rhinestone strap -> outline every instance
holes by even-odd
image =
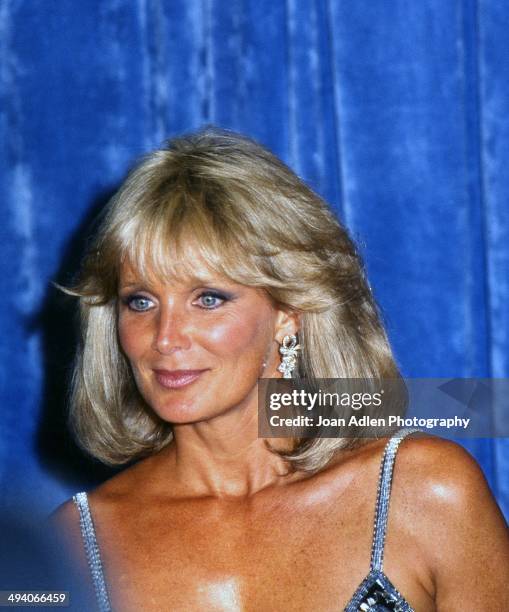
[[[383,571],[383,558],[387,524],[390,495],[391,491],[392,479],[395,458],[399,445],[406,436],[421,430],[414,428],[408,428],[400,430],[393,435],[387,444],[385,448],[381,463],[379,481],[378,485],[373,538],[371,558],[371,569],[376,570]]]
[[[73,500],[79,510],[80,518],[80,526],[88,563],[91,573],[98,604],[99,612],[111,612],[111,607],[105,582],[101,560],[94,527],[88,502],[87,494],[83,491],[73,496]]]

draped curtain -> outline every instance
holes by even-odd
[[[399,364],[407,377],[506,377],[509,373],[509,209],[508,205],[509,117],[509,4],[503,0],[177,0],[90,0],[81,3],[62,0],[0,0],[0,223],[1,343],[0,499],[3,505],[36,504],[49,511],[79,489],[94,484],[112,473],[79,454],[65,432],[64,413],[76,331],[73,302],[59,294],[50,281],[67,283],[76,269],[93,220],[137,156],[161,144],[164,138],[211,123],[246,133],[269,147],[330,202],[359,244]],[[509,444],[507,438],[463,441],[479,461],[496,496],[509,517]]]

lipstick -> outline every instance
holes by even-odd
[[[198,378],[205,370],[163,370],[159,369],[154,371],[156,379],[161,386],[170,389],[174,389],[183,387],[189,384]]]

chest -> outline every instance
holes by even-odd
[[[291,504],[281,500],[258,507],[231,503],[201,502],[118,509],[113,513],[104,513],[97,525],[106,576],[114,609],[128,610],[222,610],[247,612],[251,610],[342,610],[369,570],[374,506],[357,503],[353,497],[345,504],[311,503],[307,500],[292,500]]]

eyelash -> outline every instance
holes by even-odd
[[[135,312],[145,312],[151,309],[149,308],[134,308],[133,305],[136,300],[140,300],[151,301],[149,298],[142,295],[134,294],[133,295],[129,295],[122,299],[122,302],[131,310]],[[203,291],[198,297],[198,299],[202,299],[204,297],[212,297],[222,301],[223,303],[232,299],[228,296],[219,292],[213,291]],[[219,307],[221,304],[210,307],[204,306],[199,307],[205,310],[213,310]]]
[[[220,302],[223,303],[229,301],[229,297],[226,295],[219,292],[208,290],[210,291],[204,291],[198,296],[198,300],[204,297],[212,297],[222,301]],[[204,306],[200,308],[207,310],[213,310],[219,307],[221,304],[210,307]]]

